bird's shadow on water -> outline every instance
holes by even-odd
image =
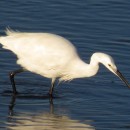
[[[18,95],[20,96],[16,95],[13,95],[12,93],[11,101],[10,101],[8,114],[9,116],[13,116],[14,115],[14,111],[13,110],[15,106],[16,102],[16,99],[19,98],[24,98],[28,97],[28,99],[33,99],[35,97],[36,98],[37,97],[39,99],[46,99],[44,100],[48,99],[50,104],[51,112],[53,108],[53,99],[55,98],[59,98],[57,97],[52,97],[48,95],[44,96],[32,96],[34,95],[30,96],[24,96]]]
[[[13,94],[13,92],[9,90],[7,90],[1,93],[1,95],[5,97],[11,97],[11,100],[9,104],[9,113],[8,111],[9,115],[9,116],[13,116],[14,114],[13,110],[16,104],[16,99],[24,99],[31,100],[35,99],[40,100],[48,100],[50,104],[51,107],[53,104],[53,100],[59,98],[61,98],[61,96],[59,96],[59,93],[58,95],[56,91],[51,97],[47,91],[45,91],[45,92],[41,94],[42,93],[32,93],[34,92],[30,93],[29,91],[23,92],[21,94],[21,92],[17,94]]]
[[[78,120],[74,119],[71,118],[67,113],[68,113],[64,107],[61,107],[64,109],[62,110],[58,108],[57,110],[57,108],[53,102],[53,98],[48,98],[49,104],[49,110],[35,113],[31,112],[14,112],[14,108],[16,104],[16,99],[19,98],[15,95],[12,95],[12,97],[8,108],[9,108],[7,124],[7,128],[12,129],[10,130],[27,129],[33,129],[33,128],[41,130],[45,129],[56,130],[60,130],[62,129],[67,130],[71,130],[75,128],[78,130],[85,129],[86,127],[86,130],[94,130],[94,128],[91,124],[91,121],[86,122],[82,122]],[[63,113],[60,112],[62,111]],[[76,128],[79,127],[78,129]]]

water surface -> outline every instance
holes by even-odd
[[[8,74],[11,71],[19,68],[20,66],[16,65],[16,56],[7,50],[0,47],[0,121],[0,129],[5,130],[37,130],[35,129],[44,130],[54,130],[56,129],[71,130],[125,130],[130,129],[130,91],[117,77],[112,74],[101,65],[100,70],[96,76],[86,79],[79,79],[69,82],[63,83],[56,87],[53,101],[50,101],[47,95],[50,84],[50,80],[28,72],[16,75],[15,81],[16,79],[17,88],[20,93],[16,98],[13,98],[11,92],[11,87]],[[107,53],[113,56],[117,65],[126,78],[130,81],[130,36],[129,38],[130,30],[130,1],[126,0],[84,0],[80,1],[76,0],[67,0],[63,1],[59,0],[54,1],[52,0],[36,0],[38,1],[30,0],[25,0],[19,1],[15,0],[9,1],[5,0],[0,2],[0,34],[5,36],[4,30],[8,26],[15,30],[18,30],[24,32],[49,32],[58,34],[68,39],[77,47],[79,54],[85,62],[89,62],[90,57],[94,52],[99,51]]]

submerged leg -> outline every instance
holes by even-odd
[[[51,86],[49,91],[49,95],[52,96],[54,88],[56,78],[52,78]]]
[[[13,90],[13,94],[17,94],[18,93],[16,89],[14,78],[14,76],[18,73],[20,73],[26,71],[22,68],[17,70],[16,70],[9,73],[9,75],[11,83]]]

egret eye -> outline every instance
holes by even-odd
[[[109,67],[111,67],[111,64],[108,64]]]

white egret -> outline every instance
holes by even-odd
[[[94,76],[97,72],[99,68],[99,63],[101,63],[108,69],[113,73],[119,77],[128,87],[130,87],[129,83],[127,81],[117,68],[112,57],[104,53],[97,52],[92,55],[90,60],[90,64],[88,64],[81,60],[81,59],[78,54],[76,49],[72,43],[66,39],[60,36],[54,34],[46,33],[35,33],[17,32],[7,29],[6,32],[6,36],[4,36],[0,37],[0,42],[3,46],[3,48],[5,48],[15,53],[18,59],[17,64],[21,65],[22,68],[18,70],[10,72],[10,78],[14,94],[17,94],[17,92],[14,79],[15,74],[25,71],[30,71],[45,77],[50,78],[52,79],[51,86],[49,92],[50,95],[52,95],[55,81],[58,78],[60,81],[65,80],[63,81],[71,80],[77,78],[81,78]]]

